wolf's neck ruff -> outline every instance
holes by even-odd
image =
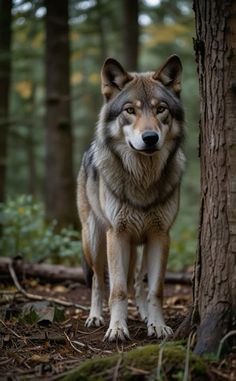
[[[96,169],[101,177],[108,191],[119,200],[137,209],[144,211],[165,203],[171,196],[179,186],[184,169],[185,159],[180,146],[184,136],[179,136],[174,143],[171,148],[166,148],[164,153],[159,152],[150,157],[132,152],[128,155],[123,155],[115,150],[115,148],[106,141],[105,156],[104,153],[104,146],[97,143],[94,161],[96,164]]]

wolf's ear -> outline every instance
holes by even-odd
[[[176,55],[171,55],[167,60],[162,66],[161,68],[154,73],[153,77],[155,80],[159,80],[161,82],[168,88],[178,95],[180,94],[181,88],[181,86],[182,64],[180,58]]]
[[[125,71],[119,62],[112,58],[108,58],[104,63],[101,73],[102,88],[102,93],[106,99],[107,101],[116,95],[125,85],[128,82],[133,78],[130,74]]]

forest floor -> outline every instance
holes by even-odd
[[[125,352],[158,341],[147,338],[145,324],[140,321],[134,304],[129,300],[129,317],[128,324],[130,332],[131,340],[124,343],[114,343],[102,342],[109,320],[108,306],[105,306],[105,327],[87,329],[84,325],[89,311],[73,307],[56,307],[52,303],[29,300],[12,285],[0,284],[0,380],[9,381],[44,380],[49,381],[58,380],[87,359],[107,356],[112,354]],[[84,285],[67,282],[63,284],[42,284],[34,279],[28,279],[20,282],[22,286],[30,293],[70,301],[81,305],[86,308],[90,306],[90,290]],[[191,287],[180,285],[165,285],[164,311],[167,324],[175,330],[183,320],[186,315],[191,304]],[[209,380],[236,380],[236,358],[232,354],[220,360],[209,361],[208,368]],[[133,380],[147,380],[147,373],[134,369],[134,375]]]

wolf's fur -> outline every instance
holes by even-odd
[[[103,324],[102,305],[104,286],[104,267],[107,260],[110,283],[110,295],[109,302],[111,315],[110,324],[105,337],[109,340],[129,338],[127,323],[127,297],[128,287],[132,287],[134,280],[134,267],[138,268],[135,283],[135,295],[141,318],[147,322],[148,335],[157,337],[166,336],[172,333],[171,327],[165,326],[162,309],[163,286],[169,247],[169,231],[175,219],[179,205],[179,188],[185,160],[181,147],[184,134],[184,114],[180,98],[182,64],[177,56],[171,56],[158,71],[143,74],[127,73],[118,62],[112,59],[106,60],[102,70],[102,91],[105,101],[101,111],[94,141],[84,156],[78,179],[78,206],[82,227],[83,252],[88,265],[93,271],[91,310],[85,325],[90,326]],[[137,255],[136,251],[137,245],[143,245],[143,254],[135,266]],[[143,283],[144,274],[148,273],[148,295],[146,295]]]

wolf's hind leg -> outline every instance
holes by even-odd
[[[147,314],[148,316],[147,307],[147,293],[145,289],[144,280],[144,278],[147,272],[147,255],[145,248],[143,248],[142,252],[138,252],[137,255],[137,263],[135,275],[135,299],[136,303],[141,319],[145,322],[147,322]]]
[[[88,221],[87,229],[83,230],[83,246],[90,250],[88,254],[90,264],[92,268],[93,272],[92,286],[91,295],[91,306],[89,316],[86,321],[85,325],[88,327],[96,326],[97,327],[104,324],[104,320],[102,316],[103,303],[104,283],[104,270],[106,254],[106,246],[105,235],[102,230],[98,226],[95,217],[91,214]]]
[[[100,269],[94,270],[92,285],[91,306],[91,307],[89,316],[84,324],[88,327],[92,327],[93,326],[98,327],[102,325],[104,325],[104,320],[102,316],[103,296],[103,288],[102,290],[103,285],[101,285],[102,281],[101,277],[104,274],[100,274]]]

